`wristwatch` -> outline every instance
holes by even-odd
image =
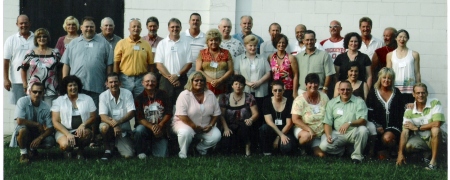
[[[328,88],[324,86],[322,89],[324,90],[328,90]]]
[[[352,122],[351,121],[347,122],[349,123],[350,126]]]

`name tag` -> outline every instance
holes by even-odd
[[[155,53],[156,52],[156,48],[152,47],[152,52]]]
[[[173,46],[171,48],[172,53],[173,52],[177,52],[177,47]]]
[[[68,44],[65,44],[64,47],[67,48]]]
[[[134,45],[133,49],[135,50],[139,50],[140,48],[140,46],[138,45]]]
[[[113,110],[112,113],[113,116],[120,116],[121,112],[121,110]]]
[[[251,64],[251,70],[255,70],[256,69],[256,65],[255,64]]]
[[[93,47],[93,43],[91,42],[88,43],[84,46],[87,47],[92,48]]]
[[[21,47],[22,50],[28,50],[29,48],[29,43],[24,43],[26,44],[22,44]]]
[[[276,119],[275,121],[275,125],[282,125],[282,120],[280,119]]]
[[[210,67],[215,68],[219,67],[218,66],[218,63],[213,61],[213,62],[210,63]]]
[[[150,111],[158,111],[158,109],[156,105],[151,105],[149,108]]]
[[[337,112],[338,115],[343,115],[344,113],[342,109],[338,109]]]
[[[320,108],[318,106],[314,106],[314,108],[312,110],[314,114],[318,114],[320,112]]]

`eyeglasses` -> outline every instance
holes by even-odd
[[[345,91],[349,92],[353,89],[347,89],[343,88],[339,90],[344,92]]]
[[[36,36],[37,39],[42,38],[48,39],[47,38],[49,37],[47,36],[43,35],[45,36]]]
[[[273,89],[273,92],[283,92],[283,89]]]
[[[205,82],[205,80],[201,79],[196,79],[192,81],[199,83],[197,82]]]
[[[134,21],[135,20],[140,21],[140,19],[138,18],[131,18],[130,21]]]
[[[42,91],[32,91],[33,94],[42,94],[44,92]]]
[[[341,26],[337,25],[333,25],[335,26],[329,26],[330,30],[332,28],[339,28]]]

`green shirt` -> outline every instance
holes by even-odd
[[[335,130],[339,130],[341,126],[345,123],[352,122],[359,119],[363,119],[366,120],[368,111],[367,107],[363,99],[352,95],[350,99],[346,103],[342,102],[340,96],[334,98],[327,103],[326,110],[326,115],[323,123],[333,126]],[[355,127],[350,126],[347,131],[348,132],[350,131]]]
[[[319,75],[320,82],[319,84],[319,88],[323,88],[324,83],[326,76],[330,76],[334,74],[335,74],[335,70],[332,58],[331,57],[326,51],[320,50],[316,48],[315,52],[310,55],[306,53],[306,51],[299,53],[296,57],[298,63],[299,75],[299,89],[306,90],[305,77],[310,73],[315,73]]]

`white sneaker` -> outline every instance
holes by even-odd
[[[142,153],[138,155],[138,158],[141,159],[146,159],[146,157],[147,157],[145,153]]]
[[[266,156],[271,156],[272,153],[262,153]]]

